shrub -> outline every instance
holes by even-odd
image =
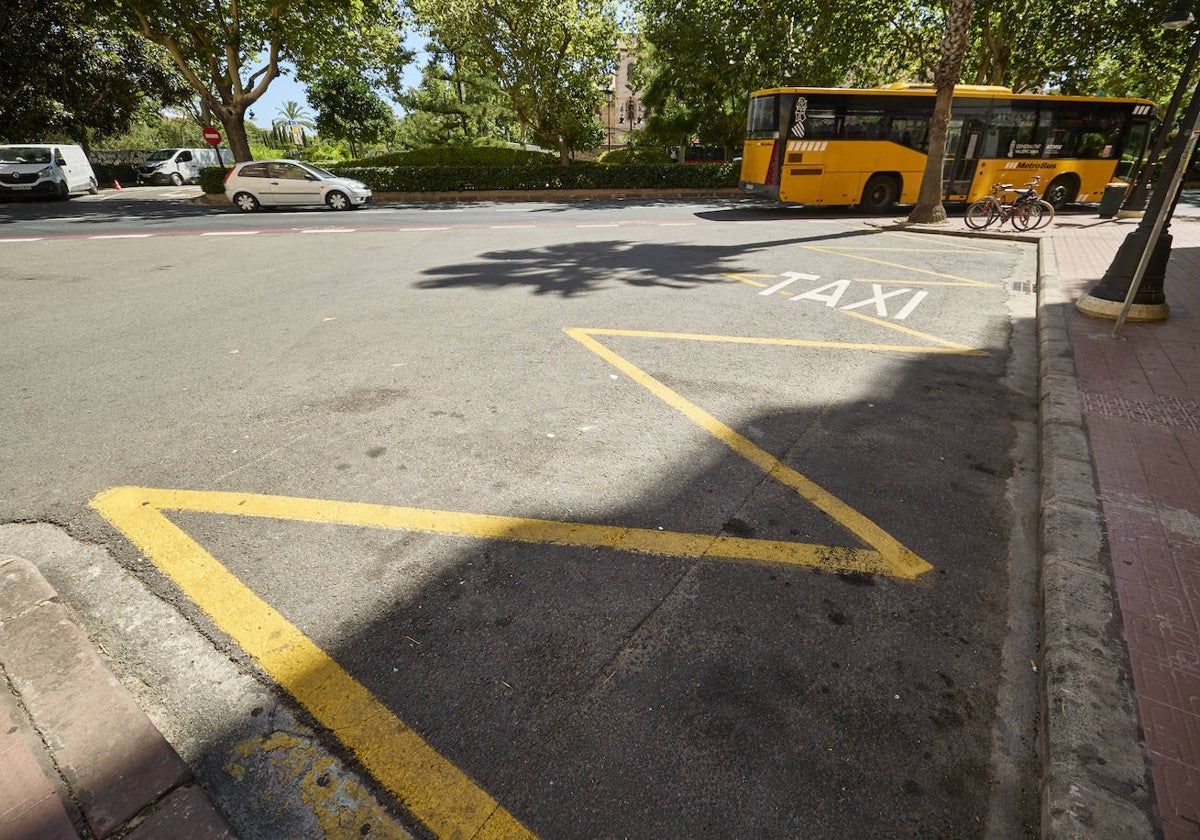
[[[574,165],[566,167],[554,164],[503,167],[493,166],[366,166],[344,164],[331,167],[336,173],[362,181],[375,192],[439,192],[495,190],[700,188],[705,190],[737,186],[738,170],[735,164],[684,166],[674,164],[658,165],[642,164],[620,165]]]
[[[203,167],[200,172],[200,185],[206,194],[224,194],[224,179],[227,169],[219,166],[210,166],[208,167]]]

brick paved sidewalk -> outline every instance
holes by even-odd
[[[189,769],[107,668],[92,642],[75,622],[33,563],[12,556],[0,557],[0,840],[94,840],[118,836],[131,840],[217,840],[234,837],[224,819],[193,780]]]
[[[1111,338],[1114,322],[1088,318],[1071,309],[1065,317],[1098,485],[1112,567],[1165,840],[1200,839],[1200,319],[1200,218],[1176,218],[1171,227],[1174,240],[1165,286],[1171,317],[1159,324],[1127,324],[1119,341]],[[1071,304],[1088,292],[1103,275],[1126,234],[1136,227],[1137,221],[1107,221],[1061,216],[1052,233],[1060,283]]]

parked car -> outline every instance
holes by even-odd
[[[324,204],[335,210],[354,209],[369,202],[372,197],[372,191],[362,182],[340,177],[315,165],[291,160],[267,160],[238,163],[225,176],[225,194],[236,208],[244,212],[253,212],[264,206],[292,206]]]
[[[138,183],[164,184],[169,183],[176,185],[199,182],[201,167],[228,165],[234,163],[230,150],[209,148],[170,148],[157,150],[148,156],[146,160],[135,166]]]
[[[99,186],[88,158],[80,146],[57,144],[15,144],[0,146],[0,198],[48,197],[66,199],[75,194],[86,192],[95,194]]]

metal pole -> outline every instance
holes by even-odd
[[[1172,173],[1170,183],[1164,193],[1164,199],[1169,196],[1173,202],[1169,205],[1164,201],[1159,207],[1150,236],[1142,253],[1111,337],[1118,338],[1137,294],[1156,243],[1163,229],[1172,215],[1174,201],[1200,134],[1200,110],[1194,106],[1200,102],[1200,87],[1193,94],[1194,101],[1189,108],[1189,113],[1192,117],[1181,155],[1175,162],[1175,171]]]

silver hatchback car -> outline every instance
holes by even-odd
[[[226,173],[224,183],[225,195],[238,210],[245,212],[253,212],[264,206],[296,206],[324,204],[335,210],[354,209],[369,202],[372,197],[372,191],[363,183],[342,177],[311,164],[292,160],[264,160],[238,163]]]

